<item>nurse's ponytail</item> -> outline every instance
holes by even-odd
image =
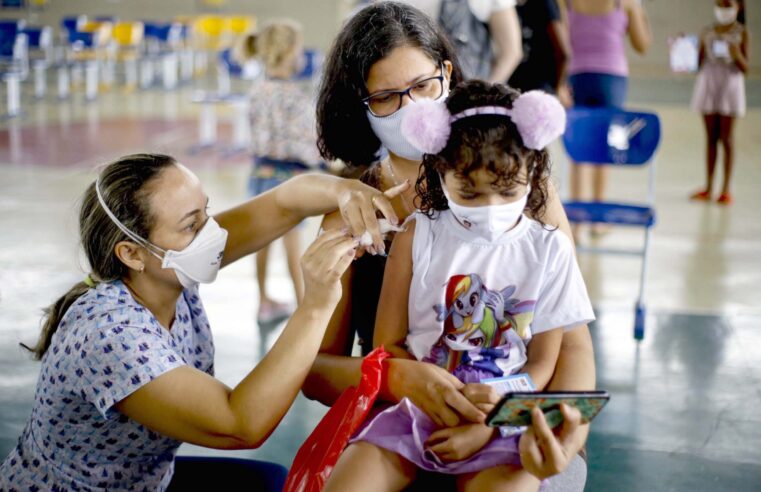
[[[129,269],[116,257],[115,248],[120,241],[131,241],[108,217],[99,203],[93,182],[88,187],[83,197],[79,217],[80,240],[92,272],[85,281],[78,283],[48,308],[44,309],[43,326],[38,342],[32,347],[22,344],[21,346],[31,352],[36,360],[41,360],[51,344],[52,338],[69,308],[97,282],[121,279],[127,275]],[[105,167],[100,173],[99,187],[107,206],[127,228],[142,237],[150,237],[154,219],[149,206],[150,190],[146,185],[158,176],[162,170],[175,164],[175,160],[169,156],[158,154],[136,154],[123,157]]]

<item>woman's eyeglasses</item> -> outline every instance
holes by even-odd
[[[374,116],[383,117],[392,115],[402,107],[404,96],[408,96],[411,100],[415,101],[426,98],[433,99],[438,99],[443,93],[444,82],[443,66],[440,65],[439,70],[442,71],[440,75],[424,79],[417,82],[404,90],[392,91],[384,91],[373,94],[363,99],[362,101]]]

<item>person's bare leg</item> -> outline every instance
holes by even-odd
[[[610,170],[609,166],[603,165],[598,165],[594,167],[592,174],[593,174],[592,186],[593,188],[593,200],[597,202],[602,202],[606,200],[607,192],[607,185],[609,178]],[[592,226],[592,234],[598,236],[608,232],[609,228],[608,224],[597,223]]]
[[[260,310],[263,305],[271,304],[271,301],[267,294],[266,282],[267,276],[267,265],[270,246],[268,245],[259,250],[255,255],[256,271],[256,276],[259,290]]]
[[[703,115],[704,125],[706,136],[706,184],[704,189],[693,194],[691,198],[701,200],[709,199],[712,191],[716,164],[719,136],[719,116],[714,114]]]
[[[570,191],[571,199],[575,201],[583,201],[589,199],[587,186],[590,182],[591,174],[591,165],[583,163],[571,163],[570,176]],[[576,223],[571,224],[571,230],[575,243],[579,244],[580,225]]]
[[[283,238],[286,253],[289,272],[293,282],[297,305],[300,304],[303,298],[303,277],[300,262],[301,253],[300,234],[298,227],[295,227],[285,234]]]
[[[401,491],[414,480],[417,470],[416,466],[404,458],[392,452],[369,443],[360,441],[351,445],[344,451],[332,472],[323,490],[325,492],[361,491],[366,492],[386,492]]]
[[[518,466],[505,465],[486,469],[479,472],[460,475],[457,480],[458,492],[535,492],[539,490],[541,482],[538,478]]]
[[[731,202],[730,186],[733,168],[734,146],[733,131],[734,117],[728,116],[719,116],[719,138],[722,144],[724,155],[724,163],[723,169],[724,171],[723,184],[720,195],[726,197],[725,203]]]

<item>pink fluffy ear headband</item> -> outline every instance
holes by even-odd
[[[414,103],[401,123],[401,130],[407,140],[420,151],[429,154],[439,153],[445,147],[451,132],[451,124],[461,119],[478,115],[501,115],[510,117],[516,126],[526,148],[541,150],[564,132],[566,124],[566,113],[559,101],[553,96],[542,91],[534,90],[522,94],[515,100],[511,109],[500,106],[483,106],[470,108],[454,115],[450,114],[445,104],[428,99]]]

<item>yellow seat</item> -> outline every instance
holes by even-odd
[[[242,35],[254,31],[256,28],[256,18],[252,16],[233,16],[228,18],[228,27],[231,33],[235,36]]]
[[[142,22],[117,22],[113,27],[111,35],[120,48],[132,48],[138,46],[142,41],[144,33],[144,26]]]

